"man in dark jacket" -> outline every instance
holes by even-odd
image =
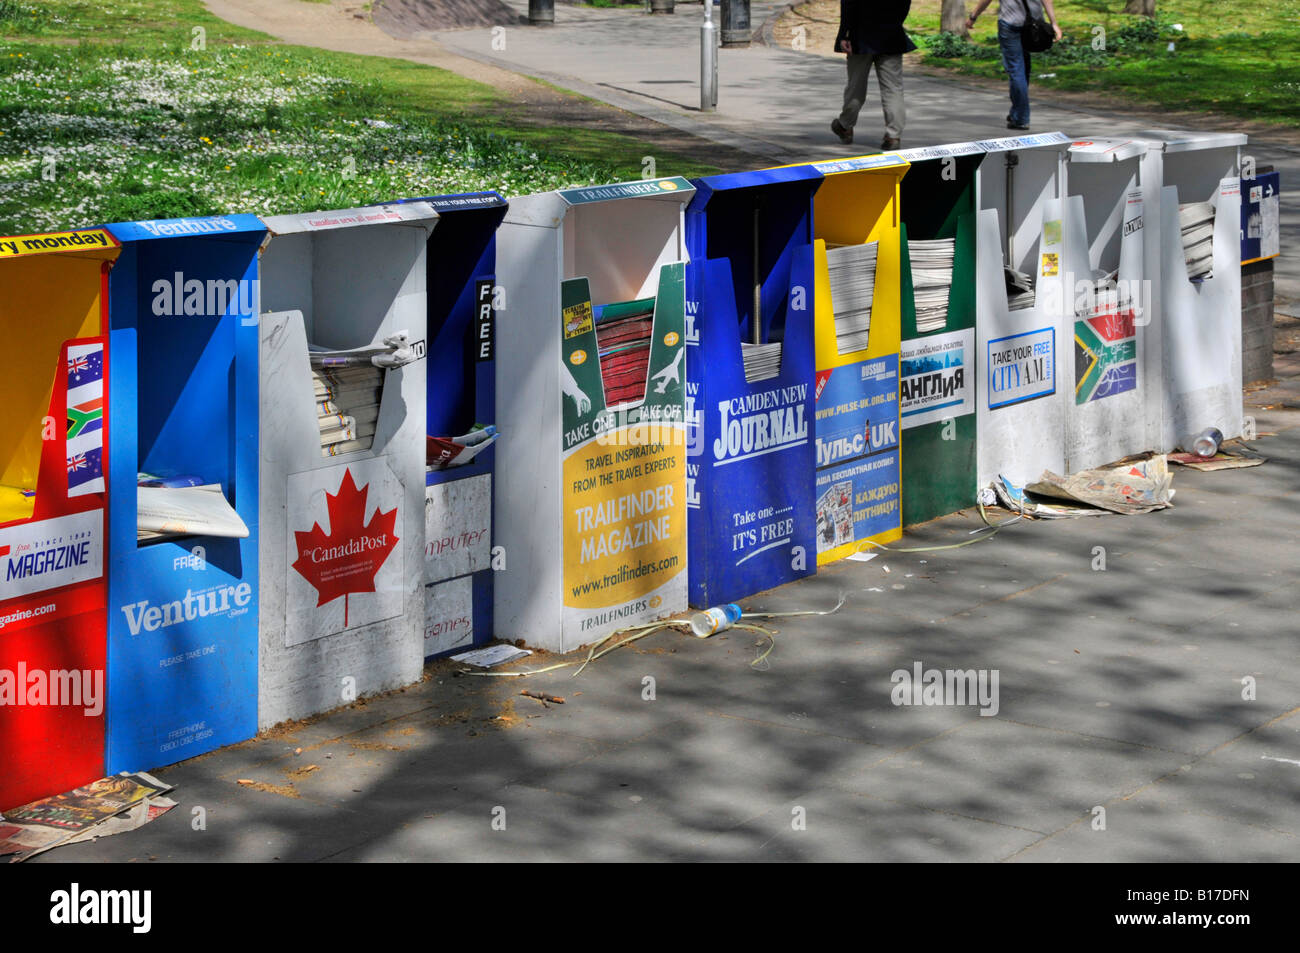
[[[836,41],[836,50],[847,54],[847,81],[842,112],[831,124],[832,130],[845,145],[853,143],[853,129],[865,99],[870,71],[874,64],[880,89],[885,123],[885,135],[880,148],[886,151],[899,149],[905,118],[902,54],[916,49],[902,26],[910,10],[910,0],[841,0],[840,26]]]

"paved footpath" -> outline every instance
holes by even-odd
[[[429,35],[442,46],[465,57],[535,77],[777,163],[877,152],[883,132],[877,85],[872,80],[853,146],[841,146],[828,129],[840,107],[844,80],[843,60],[761,45],[720,51],[720,94],[716,114],[699,112],[699,29],[704,9],[697,3],[678,3],[672,16],[649,16],[633,11],[556,5],[556,26],[448,31]],[[908,119],[903,144],[910,147],[1006,136],[1007,95],[1004,86],[911,72],[905,78]],[[1277,262],[1278,294],[1300,299],[1300,149],[1295,135],[1268,130],[1243,151],[1281,170],[1283,182],[1282,245],[1287,251]],[[1045,104],[1041,87],[1031,90],[1035,132],[1060,130],[1074,137],[1110,135],[1136,136],[1146,129],[1175,125],[1155,108],[1091,108]],[[752,20],[757,28],[785,5],[771,0],[753,0]],[[1179,127],[1213,128],[1217,124],[1179,117]],[[527,0],[505,0],[526,15]]]
[[[566,670],[527,679],[455,677],[451,663],[432,664],[423,683],[158,772],[178,787],[179,808],[139,832],[51,852],[36,861],[676,860],[1281,861],[1300,857],[1300,668],[1297,664],[1297,538],[1300,531],[1300,362],[1280,360],[1278,385],[1252,395],[1267,465],[1210,474],[1176,470],[1176,507],[1144,516],[1017,524],[974,546],[832,565],[811,579],[745,600],[746,608],[781,611],[827,608],[844,592],[849,603],[835,616],[779,620],[775,650],[760,668],[753,634],[735,632],[703,641],[665,632],[604,657],[576,679]],[[608,96],[688,102],[693,92],[675,87],[695,18],[651,18],[559,7],[553,31],[507,30],[507,52],[521,63],[582,74],[581,92],[619,81]],[[820,134],[839,71],[812,57],[756,49],[723,56],[724,110],[707,131],[762,140],[770,158],[839,151]],[[909,145],[997,135],[1001,102],[985,92],[958,107],[947,84],[910,78]],[[976,707],[895,706],[891,673],[922,668],[997,670],[997,715],[983,717]],[[969,511],[919,527],[902,546],[964,542],[978,522]],[[1041,109],[1035,127],[1091,132],[1078,114]],[[550,708],[515,693],[524,688],[566,697]],[[488,34],[468,30],[453,42],[488,50]],[[629,35],[647,52],[633,57],[615,41]],[[762,78],[762,62],[778,63],[782,72]],[[1243,698],[1243,679],[1254,679],[1254,698]],[[1095,570],[1097,547],[1105,547],[1105,570]]]

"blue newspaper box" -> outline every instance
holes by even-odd
[[[110,457],[107,771],[148,770],[250,738],[257,730],[258,571],[258,249],[267,232],[256,216],[233,215],[107,225],[123,248],[109,279],[111,451]],[[137,488],[139,481],[181,485]]]
[[[496,233],[509,205],[496,191],[422,198],[440,214],[427,246],[426,275],[428,302],[427,417],[424,578],[425,590],[424,651],[426,658],[464,650],[493,638],[492,518],[495,424],[495,355]]]
[[[697,608],[730,602],[816,572],[815,446],[812,431],[815,400],[813,198],[824,176],[809,166],[705,177],[695,182],[696,193],[686,211],[687,271],[687,476],[689,601]]]

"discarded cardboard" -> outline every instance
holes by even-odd
[[[1165,455],[1159,454],[1144,458],[1127,458],[1117,464],[1080,471],[1066,478],[1045,470],[1039,481],[1025,486],[1026,492],[1083,504],[1126,515],[1145,513],[1172,505],[1172,477],[1168,470]]]
[[[1265,462],[1267,458],[1253,451],[1240,448],[1226,449],[1221,448],[1213,457],[1206,458],[1193,453],[1172,453],[1168,455],[1168,461],[1200,471],[1214,471],[1258,466]]]

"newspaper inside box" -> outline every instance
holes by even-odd
[[[417,681],[423,665],[423,545],[426,379],[426,242],[438,215],[429,205],[419,202],[265,218],[269,236],[263,252],[260,319],[261,535],[262,593],[260,635],[259,722],[263,728]]]
[[[0,357],[0,398],[6,411],[0,418],[0,766],[0,811],[73,788],[103,775],[106,630],[105,520],[107,400],[105,390],[106,275],[119,251],[116,241],[103,230],[0,237],[0,323],[5,329],[6,345]]]
[[[1087,139],[1069,145],[1063,269],[1067,304],[1066,326],[1072,344],[1065,351],[1066,380],[1073,384],[1066,399],[1066,473],[1092,468],[1150,448],[1158,438],[1148,427],[1145,390],[1152,380],[1159,381],[1158,355],[1149,354],[1147,334],[1156,300],[1151,279],[1158,278],[1158,250],[1154,244],[1148,253],[1142,163],[1148,149],[1143,142],[1113,139]]]
[[[687,211],[688,278],[687,381],[691,605],[705,607],[734,601],[817,571],[817,523],[813,426],[815,405],[813,341],[816,287],[813,260],[813,197],[823,178],[814,168],[802,166],[708,177],[696,182],[696,194]]]
[[[1149,144],[1144,170],[1145,209],[1149,219],[1158,208],[1159,232],[1147,240],[1160,242],[1159,320],[1147,328],[1151,346],[1160,348],[1162,364],[1161,387],[1148,390],[1147,413],[1159,435],[1158,450],[1171,450],[1205,428],[1218,427],[1228,439],[1242,434],[1240,214],[1240,149],[1247,137],[1238,133],[1198,133],[1150,129],[1136,135]]]
[[[495,192],[425,198],[440,216],[428,242],[426,267],[428,303],[427,422],[424,577],[425,588],[424,655],[430,657],[464,650],[492,639],[492,503],[496,429],[495,366],[496,230],[506,212],[507,202]]]
[[[107,227],[124,246],[110,277],[110,501],[108,773],[153,769],[249,738],[256,732],[258,579],[257,426],[257,250],[266,230],[253,215],[118,223]]]
[[[498,459],[505,462],[496,472],[495,543],[501,547],[505,566],[493,576],[496,635],[566,652],[624,627],[676,613],[686,607],[685,344],[683,207],[694,191],[685,179],[671,178],[567,190],[514,199],[498,234],[498,265],[510,330],[497,338]]]
[[[897,155],[911,164],[901,184],[900,269],[901,329],[899,391],[902,469],[902,521],[905,526],[927,521],[970,505],[976,489],[976,429],[975,396],[979,366],[975,352],[976,173],[985,154],[977,144],[967,143],[905,150]]]
[[[977,485],[986,486],[1002,474],[1018,485],[1038,479],[1044,470],[1063,472],[1068,378],[1061,377],[1060,355],[1071,339],[1072,320],[1067,328],[1063,275],[1064,155],[1070,140],[1060,132],[977,142],[986,154],[977,171],[976,283],[977,401]]]
[[[868,542],[887,543],[902,536],[899,409],[900,287],[900,224],[899,185],[909,164],[895,153],[810,164],[825,177],[816,194],[814,204],[816,298],[815,321],[816,388],[815,397],[817,544],[819,566],[852,554]]]

